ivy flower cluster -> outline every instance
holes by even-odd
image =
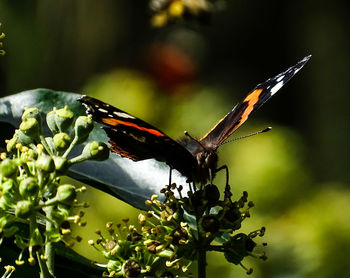
[[[61,241],[70,246],[76,241],[82,240],[79,236],[74,238],[70,236],[72,223],[83,226],[87,223],[81,219],[85,213],[81,211],[73,215],[73,208],[86,207],[87,203],[78,203],[77,194],[86,191],[85,187],[76,188],[73,184],[61,184],[61,176],[66,174],[69,167],[74,164],[87,160],[103,160],[109,157],[109,149],[105,144],[96,142],[86,144],[81,154],[75,157],[68,157],[73,147],[85,141],[93,128],[93,123],[90,117],[80,116],[76,120],[72,111],[67,106],[61,109],[54,109],[46,115],[47,125],[52,133],[52,137],[43,137],[42,117],[37,108],[26,108],[22,116],[22,122],[12,138],[6,141],[6,152],[1,153],[0,172],[0,233],[1,241],[5,238],[13,238],[16,245],[21,250],[18,258],[15,263],[19,265],[24,263],[23,253],[27,250],[29,255],[27,259],[30,264],[34,264],[39,261],[40,268],[43,273],[50,271],[53,276],[53,270],[47,268],[45,264],[52,258],[48,258],[48,248],[52,247],[53,243]]]
[[[216,185],[211,184],[196,190],[191,189],[183,196],[183,186],[173,184],[164,188],[160,192],[165,196],[161,202],[156,194],[144,203],[152,210],[142,213],[138,217],[139,228],[128,224],[128,218],[122,223],[114,225],[110,222],[106,224],[107,232],[104,236],[99,229],[96,233],[100,236],[96,241],[90,240],[89,244],[99,251],[109,261],[105,266],[107,270],[103,275],[107,277],[150,277],[165,278],[194,277],[189,271],[190,264],[198,258],[199,252],[214,251],[223,252],[227,261],[243,267],[249,275],[253,269],[248,269],[241,262],[247,255],[265,260],[266,256],[264,252],[260,253],[254,253],[256,244],[253,239],[258,236],[263,236],[265,231],[264,227],[248,234],[238,232],[244,219],[250,216],[249,210],[254,206],[252,202],[248,202],[246,191],[238,201],[231,201],[232,194],[227,184],[223,200],[220,200],[220,193]]]
[[[5,38],[5,34],[2,32],[0,32],[0,52],[0,56],[4,56],[6,54],[5,50],[2,49],[3,45],[3,41],[2,43],[1,40]],[[1,24],[0,22],[0,26],[1,28]]]
[[[212,4],[207,0],[190,0],[192,1],[184,0],[150,0],[149,4],[150,8],[154,13],[151,19],[151,25],[155,27],[163,27],[169,23],[182,18],[187,20],[188,19],[195,19],[201,22],[206,23],[210,18],[212,10]]]
[[[123,219],[123,223],[119,223],[114,226],[110,221],[106,225],[106,229],[108,233],[108,237],[103,236],[100,230],[95,232],[100,236],[96,241],[90,240],[89,244],[95,248],[105,256],[110,261],[104,266],[108,269],[103,275],[107,277],[146,277],[169,278],[179,277],[184,278],[190,278],[194,276],[187,270],[195,258],[195,253],[190,247],[193,241],[189,226],[187,222],[181,221],[181,214],[176,213],[169,202],[160,202],[157,195],[153,195],[150,200],[146,200],[146,205],[153,209],[138,215],[139,228],[128,224],[129,218]]]

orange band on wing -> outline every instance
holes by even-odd
[[[243,102],[248,102],[247,108],[246,109],[242,115],[238,125],[237,128],[246,121],[249,116],[253,110],[254,109],[254,105],[259,101],[259,98],[263,89],[257,89],[255,90],[245,98]]]
[[[102,122],[109,125],[116,126],[120,124],[126,126],[128,126],[133,127],[140,130],[145,131],[154,135],[159,136],[165,136],[165,135],[158,131],[154,129],[145,128],[133,123],[129,122],[127,122],[112,118],[102,118]]]

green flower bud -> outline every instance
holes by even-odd
[[[10,208],[11,208],[11,203],[9,203],[7,199],[2,196],[0,198],[0,210],[6,210]]]
[[[48,126],[52,133],[54,133],[54,134],[59,132],[59,129],[56,123],[56,109],[54,108],[53,110],[48,113],[47,113],[46,117],[46,121]]]
[[[2,188],[1,197],[0,196],[1,201],[0,206],[5,209],[9,208],[13,208],[16,203],[16,186],[13,180],[9,180],[2,184]]]
[[[107,268],[110,273],[112,271],[119,272],[122,270],[122,266],[120,261],[114,260],[109,260],[107,264]]]
[[[215,215],[206,215],[201,218],[199,222],[200,228],[200,230],[204,231],[205,233],[207,232],[211,232],[209,233],[214,234],[219,230],[220,226],[220,222]]]
[[[16,134],[13,136],[14,137],[6,141],[6,148],[7,152],[10,152],[15,149],[18,139],[17,135]]]
[[[60,211],[54,210],[52,211],[50,216],[52,220],[53,220],[57,223],[61,223],[65,220],[66,216],[65,218],[65,213],[63,213]]]
[[[19,130],[18,130],[17,134],[18,140],[18,142],[22,144],[27,146],[32,143],[33,143],[33,139],[25,134],[23,131]]]
[[[21,122],[19,129],[26,135],[32,138],[38,138],[41,131],[41,127],[38,122],[35,118],[28,118]]]
[[[25,198],[31,197],[35,197],[39,190],[39,186],[36,180],[37,179],[31,178],[33,177],[28,177],[20,182],[19,189],[20,194]]]
[[[240,228],[241,227],[241,223],[243,219],[242,216],[242,214],[238,207],[237,202],[234,202],[225,209],[220,211],[220,214],[224,213],[224,217],[222,220],[222,228],[227,229],[231,229],[236,230]]]
[[[16,237],[15,238],[14,243],[16,244],[18,248],[22,249],[22,250],[27,248],[28,246],[27,247],[27,242],[22,237],[18,236]]]
[[[37,120],[41,127],[42,123],[42,118],[40,113],[38,109],[39,108],[25,108],[25,110],[22,115],[22,121],[24,121],[28,119],[33,118]]]
[[[69,165],[68,160],[65,158],[58,156],[54,156],[53,158],[55,166],[56,171],[63,172],[64,172],[68,169]]]
[[[37,228],[36,227],[30,236],[30,240],[29,245],[32,246],[39,246],[43,245],[43,241],[44,243],[42,236],[38,227]]]
[[[67,184],[63,184],[65,185],[60,185],[57,190],[57,192],[55,198],[58,201],[62,203],[70,206],[76,197],[76,193],[75,188],[73,185]]]
[[[62,215],[64,216],[64,219],[68,218],[70,214],[70,207],[69,205],[71,204],[65,205],[67,204],[61,204],[63,203],[57,205],[58,212],[59,211],[61,214]]]
[[[0,187],[1,189],[2,194],[0,194],[4,197],[10,196],[14,196],[16,187],[14,180],[10,179],[8,179],[8,180],[2,183]]]
[[[76,136],[78,141],[76,142],[80,143],[84,141],[89,135],[93,128],[93,122],[90,115],[88,116],[79,116],[76,121],[75,124],[74,131],[75,129],[75,136]]]
[[[215,206],[219,200],[220,196],[220,193],[217,186],[213,184],[209,184],[205,186],[204,193],[204,199],[208,201],[208,205],[211,206]]]
[[[55,166],[54,161],[51,157],[51,156],[45,154],[41,154],[37,161],[36,162],[36,166],[37,168],[47,172],[52,172],[55,170]]]
[[[45,233],[45,237],[46,235],[48,241],[51,242],[58,242],[63,240],[63,235],[60,234],[58,229],[57,229],[53,227],[50,229],[46,229]]]
[[[1,233],[3,237],[11,237],[18,232],[19,229],[17,225],[16,226],[13,220],[14,218],[12,215],[8,214],[1,217],[0,218],[0,233]]]
[[[16,205],[15,206],[15,215],[18,217],[25,218],[29,217],[33,210],[33,204],[31,201],[25,200],[21,200],[23,201],[18,201]]]
[[[96,141],[91,141],[93,142],[89,142],[84,148],[82,153],[85,158],[86,156],[86,159],[101,161],[108,159],[110,151],[109,150],[108,146],[105,144],[100,142],[100,143]]]
[[[6,159],[1,162],[0,167],[2,176],[7,177],[8,177],[12,176],[16,174],[18,170],[17,162],[14,160],[10,159]]]
[[[230,263],[238,264],[242,261],[244,257],[249,255],[253,250],[255,248],[256,244],[252,239],[245,234],[243,233],[239,233],[232,237],[227,241],[223,244],[223,245],[225,249],[224,255],[227,261],[232,262]]]
[[[55,222],[57,225],[61,225],[65,220],[67,220],[70,215],[71,210],[69,206],[62,204],[58,204],[57,207],[57,209],[52,210],[50,213],[50,218],[55,221]],[[52,228],[55,230],[56,230],[56,228]]]
[[[64,133],[56,133],[53,138],[53,142],[56,148],[59,149],[67,149],[69,146],[71,142],[71,139],[68,134]]]
[[[64,108],[56,110],[56,115],[55,119],[56,123],[57,126],[60,131],[66,131],[71,125],[73,121],[74,115],[74,113],[69,109],[67,105]]]
[[[12,218],[8,213],[7,215],[1,216],[0,219],[0,233],[1,233],[3,228],[4,228],[12,222]]]
[[[17,225],[16,223],[12,222],[11,224],[6,227],[2,229],[2,235],[7,238],[12,237],[16,234],[17,234],[20,229]]]

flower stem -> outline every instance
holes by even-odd
[[[50,278],[54,276],[51,276],[49,272],[46,263],[41,260],[39,252],[36,252],[37,256],[38,264],[39,262],[40,272],[40,278]]]
[[[54,277],[54,266],[55,252],[54,247],[52,242],[48,242],[48,239],[47,237],[46,240],[48,243],[45,246],[45,257],[47,258],[46,265],[48,270],[50,274]],[[54,207],[53,206],[49,206],[44,209],[47,217],[51,219],[51,215],[54,209]],[[46,230],[51,230],[54,226],[52,222],[51,221],[47,221],[46,224]]]
[[[44,147],[48,154],[52,156],[53,155],[52,151],[45,138],[43,135],[40,135],[39,138],[40,142]]]
[[[206,278],[206,264],[207,266],[206,259],[206,248],[202,247],[205,245],[205,237],[204,239],[200,231],[199,222],[202,216],[197,210],[196,217],[196,223],[198,234],[198,248],[199,246],[197,253],[197,276],[201,278]]]
[[[66,158],[70,152],[76,144],[78,140],[78,138],[76,135],[68,148],[62,156],[64,158]]]
[[[54,275],[54,257],[55,255],[53,243],[47,243],[45,247],[45,257],[47,257],[47,261],[46,263],[48,270],[53,277]]]
[[[198,277],[202,278],[206,278],[206,250],[202,249],[200,249],[197,254],[198,258],[197,275]]]

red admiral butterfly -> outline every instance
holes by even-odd
[[[218,147],[225,143],[225,140],[245,122],[251,114],[257,110],[300,70],[311,57],[310,55],[299,61],[296,65],[258,85],[250,92],[242,102],[238,104],[225,116],[205,135],[197,141],[191,137],[184,138],[177,141],[173,140],[161,131],[149,124],[119,109],[89,96],[83,96],[78,100],[87,107],[87,114],[91,114],[95,121],[103,124],[103,128],[108,135],[111,151],[116,153],[124,157],[137,161],[153,158],[159,161],[167,163],[171,169],[176,169],[190,181],[204,183],[213,176],[218,169],[217,164],[218,159],[217,152]]]

